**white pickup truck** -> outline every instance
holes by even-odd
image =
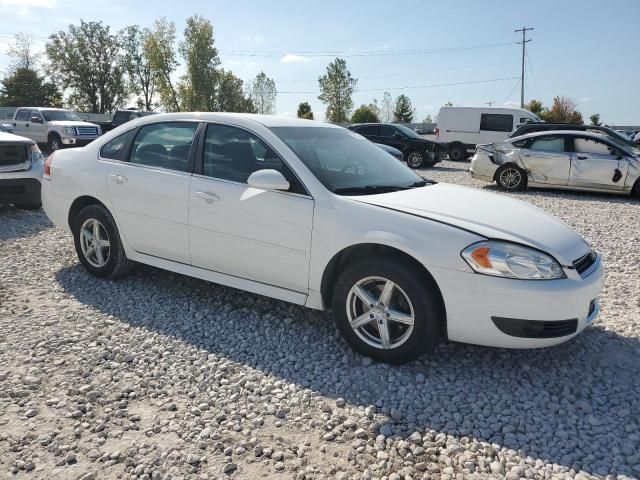
[[[84,121],[76,114],[67,110],[43,107],[21,107],[15,110],[12,122],[15,134],[28,138],[39,144],[46,144],[49,151],[54,151],[64,147],[80,147],[86,145],[100,136],[102,132],[100,126]]]

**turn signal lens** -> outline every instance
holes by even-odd
[[[491,263],[489,259],[489,253],[490,249],[487,247],[480,247],[472,251],[471,255],[475,262],[480,266],[484,268],[491,268]]]

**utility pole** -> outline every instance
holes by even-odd
[[[489,101],[484,103],[489,106],[489,108],[493,107],[491,106],[496,102],[492,101]]]
[[[534,30],[534,28],[528,28],[523,26],[523,28],[521,29],[514,30],[515,33],[522,32],[522,42],[515,42],[522,45],[522,55],[521,78],[521,108],[524,108],[524,87],[525,65],[525,44],[533,40],[531,39],[526,39],[526,32]]]

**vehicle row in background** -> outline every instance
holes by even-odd
[[[522,190],[528,187],[554,188],[630,194],[640,197],[640,151],[610,136],[576,129],[539,132],[513,138],[498,143],[478,146],[471,162],[470,172],[473,178],[496,183],[505,190]]]
[[[103,134],[121,125],[138,118],[154,114],[157,112],[151,112],[141,111],[134,109],[126,109],[124,110],[116,110],[109,122],[98,121],[94,122],[101,127]]]
[[[43,169],[43,157],[36,143],[31,139],[0,131],[0,205],[13,204],[18,208],[27,209],[38,209],[41,205],[41,181]]]
[[[507,137],[510,138],[517,137],[532,133],[541,132],[568,130],[573,131],[583,131],[590,132],[606,136],[611,138],[616,142],[621,143],[630,147],[633,147],[633,141],[629,139],[626,135],[622,135],[617,131],[604,126],[581,125],[564,123],[531,123],[520,126],[512,133]]]
[[[394,148],[401,151],[404,159],[409,167],[416,169],[425,166],[427,167],[432,166],[443,160],[446,153],[446,146],[439,142],[426,139],[421,136],[413,130],[402,125],[395,124],[373,123],[363,123],[351,125],[347,128],[378,144],[383,144]]]

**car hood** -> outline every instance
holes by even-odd
[[[34,145],[35,143],[34,141],[28,138],[10,133],[6,132],[0,132],[0,144],[5,145],[10,145],[8,144],[14,145],[19,144]]]
[[[418,216],[451,225],[477,234],[485,238],[505,240],[530,246],[551,254],[563,265],[571,266],[575,260],[588,253],[590,248],[586,241],[573,230],[541,209],[523,201],[496,194],[450,184],[440,183],[419,188],[382,194],[349,197],[354,200]]]
[[[50,121],[49,123],[54,126],[71,127],[81,126],[90,127],[99,127],[95,124],[83,121]]]

